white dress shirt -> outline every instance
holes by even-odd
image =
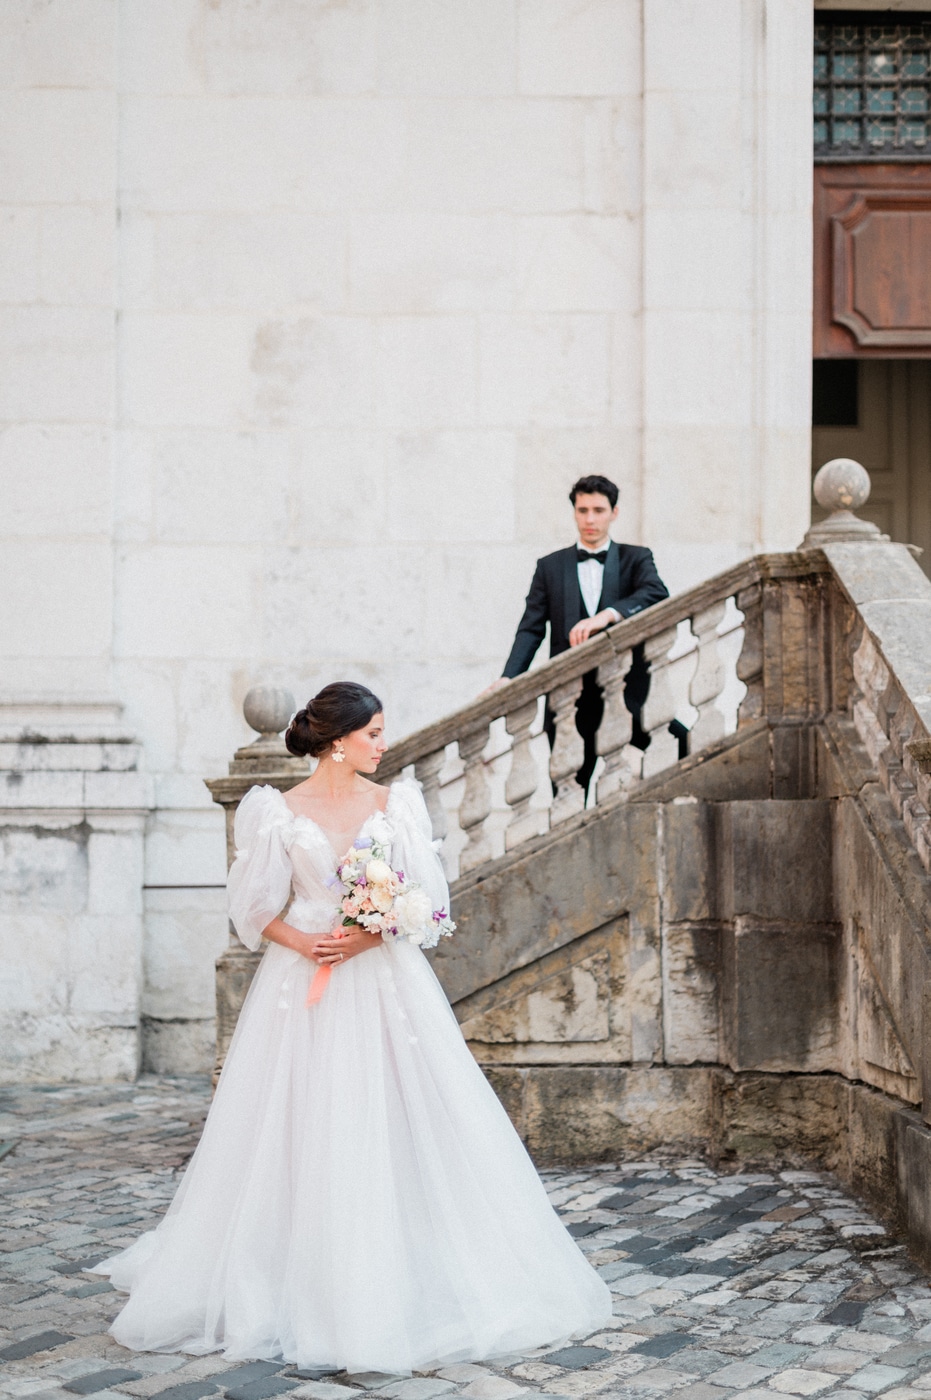
[[[588,616],[592,616],[597,612],[603,584],[604,565],[594,556],[601,551],[590,551],[579,543],[578,548],[591,556],[587,559],[577,563],[578,580],[583,601]],[[614,608],[605,609],[612,613],[615,622],[620,621],[620,616]]]

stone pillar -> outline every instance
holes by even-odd
[[[113,699],[0,698],[0,1000],[0,1082],[134,1080],[139,1070],[142,963],[143,834],[151,799],[136,739],[121,723],[121,705]]]
[[[259,686],[251,689],[246,696],[242,710],[247,722],[260,736],[254,742],[237,750],[229,766],[228,776],[205,781],[213,800],[224,808],[226,816],[227,867],[232,863],[234,851],[234,818],[240,801],[251,786],[266,784],[285,792],[308,776],[308,761],[288,754],[281,736],[295,707],[293,697],[287,690]],[[229,924],[229,946],[216,961],[217,1048],[213,1082],[217,1082],[241,1008],[262,954],[247,950]]]

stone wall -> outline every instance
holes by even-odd
[[[120,722],[119,706],[32,703],[0,706],[0,1082],[135,1078],[140,1064],[140,994],[143,951],[143,832],[150,798],[133,737]]]
[[[253,680],[282,681],[301,696],[337,675],[354,675],[383,691],[394,735],[451,710],[498,673],[536,556],[570,538],[566,488],[581,470],[606,470],[623,488],[618,538],[649,541],[671,586],[681,587],[754,550],[794,546],[808,517],[809,246],[811,9],[808,0],[592,0],[355,0],[336,6],[317,0],[9,0],[0,16],[3,158],[0,511],[4,688],[16,697],[89,695],[119,701],[153,780],[146,840],[146,986],[152,1065],[189,1069],[207,1052],[213,939],[204,932],[224,877],[222,824],[201,785],[244,739],[240,701]]]
[[[931,1220],[923,1203],[931,1175],[931,1133],[922,1116],[922,1076],[928,1065],[929,885],[851,721],[831,714],[815,725],[755,723],[622,800],[605,803],[457,883],[454,900],[458,937],[438,950],[434,963],[474,1051],[538,1162],[609,1158],[662,1145],[710,1151],[718,1160],[816,1159],[840,1172],[931,1261]],[[791,750],[806,757],[791,770],[783,757]]]

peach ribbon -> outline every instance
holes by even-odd
[[[322,998],[333,971],[333,966],[329,964],[320,964],[317,968],[310,984],[305,1005],[309,1007],[318,1003]],[[336,930],[328,936],[335,938],[349,937],[349,929],[345,928]]]

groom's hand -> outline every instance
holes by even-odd
[[[583,619],[574,626],[570,632],[569,637],[570,647],[575,647],[587,640],[593,635],[611,625],[618,620],[616,612],[612,609],[605,609],[592,616]]]
[[[479,699],[483,696],[491,694],[509,683],[510,678],[502,676],[497,678],[479,693]]]

